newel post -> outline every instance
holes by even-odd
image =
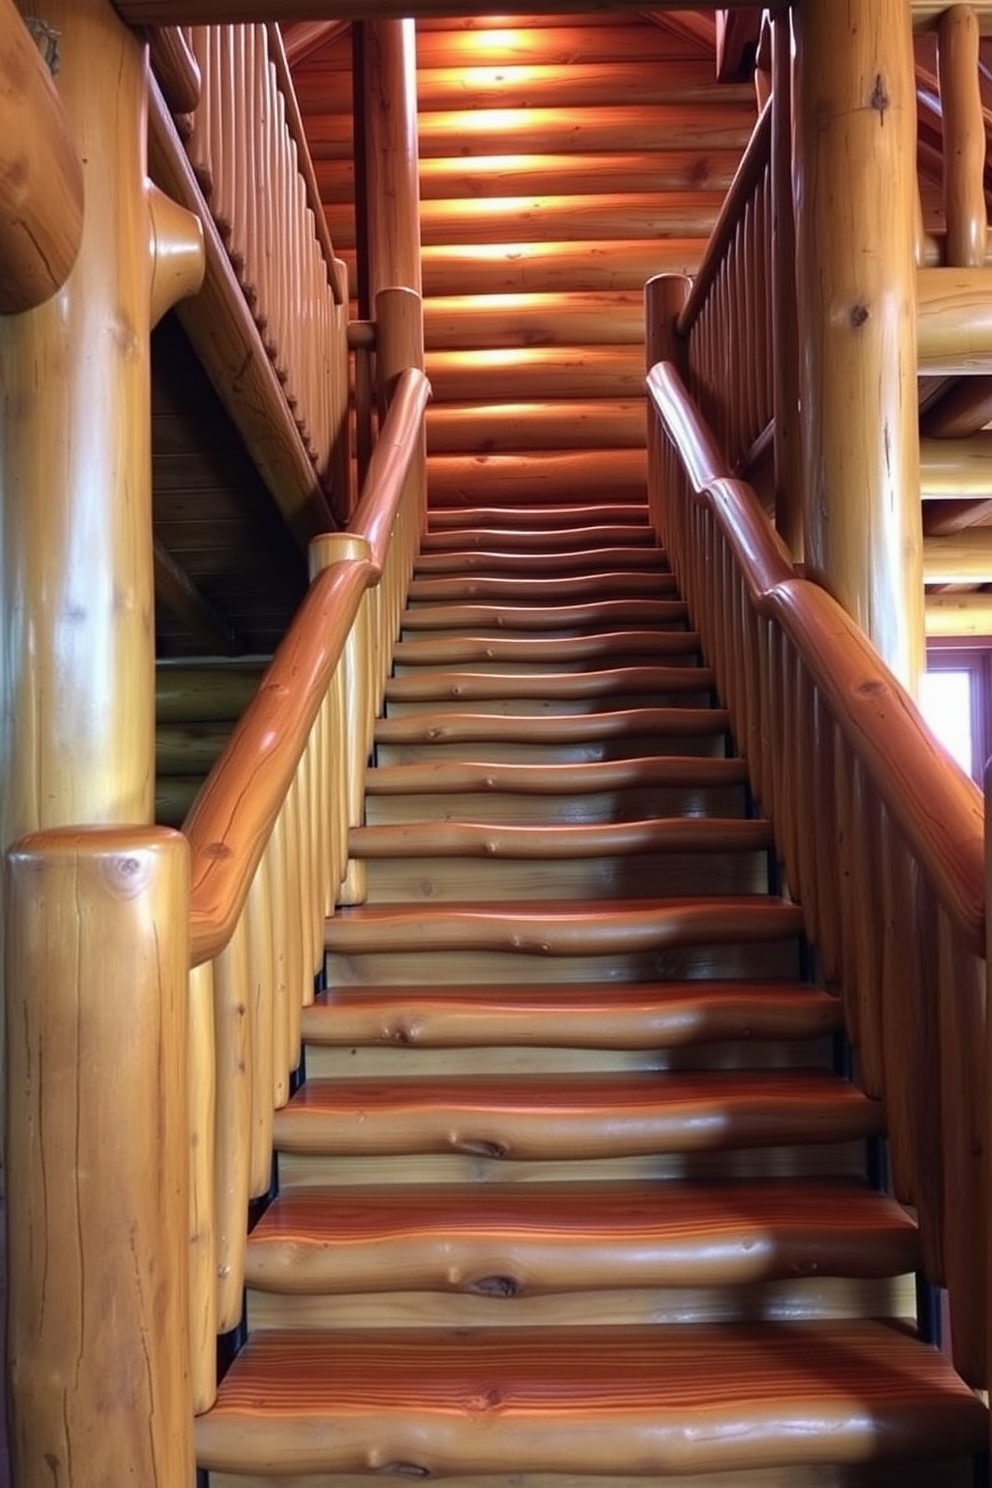
[[[361,22],[359,83],[364,105],[365,148],[363,152],[368,261],[368,304],[373,306],[380,291],[397,285],[421,291],[415,23],[411,20],[381,19]]]
[[[922,547],[919,461],[914,243],[916,227],[916,97],[910,7],[906,0],[805,0],[793,7],[795,42],[795,157],[798,309],[807,574],[832,592],[871,639],[898,679],[915,692],[924,657]]]
[[[6,855],[9,1235],[8,1340],[12,1478],[19,1488],[52,1488],[52,1484],[188,1488],[194,1473],[187,1337],[188,1159],[185,1057],[189,950],[189,854],[185,838],[162,827],[54,830],[25,837]]]
[[[691,282],[686,276],[677,274],[662,274],[647,280],[644,293],[646,373],[660,361],[673,362],[684,380],[688,381],[688,344],[678,331],[677,322],[689,295]],[[668,494],[664,489],[665,467],[661,457],[661,433],[658,426],[658,418],[649,400],[647,426],[647,457],[649,504],[656,529],[671,543],[672,539]]]

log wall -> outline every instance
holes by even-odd
[[[752,89],[715,83],[712,58],[693,42],[636,16],[533,17],[495,22],[430,20],[417,23],[422,256],[427,374],[434,392],[427,419],[431,502],[457,504],[512,502],[519,494],[524,458],[543,457],[528,469],[531,500],[536,481],[547,501],[580,499],[588,486],[622,499],[644,494],[643,285],[655,272],[695,269],[755,117]],[[332,237],[356,284],[350,42],[345,35],[307,58],[293,73]],[[534,444],[539,417],[553,444]]]

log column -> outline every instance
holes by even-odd
[[[914,692],[923,664],[923,582],[917,410],[914,239],[916,181],[915,92],[910,8],[906,0],[805,0],[795,7],[795,186],[798,259],[798,304],[807,574],[831,591],[872,640],[897,677]]]
[[[362,42],[362,86],[365,104],[365,170],[369,272],[369,303],[373,306],[380,291],[397,285],[421,292],[415,22],[389,19],[364,22]]]

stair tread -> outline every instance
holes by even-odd
[[[538,664],[560,660],[581,660],[632,655],[699,655],[699,635],[695,631],[623,630],[575,637],[487,637],[457,636],[397,642],[393,650],[394,665],[412,665],[449,664],[454,661],[509,661]]]
[[[565,596],[559,596],[556,603],[543,606],[530,606],[520,602],[510,605],[476,602],[455,603],[425,602],[404,612],[402,626],[404,630],[426,630],[434,628],[470,629],[481,626],[518,630],[529,629],[542,632],[569,627],[585,629],[598,627],[604,624],[627,624],[646,625],[653,622],[660,627],[668,627],[685,622],[689,613],[685,602],[677,598],[603,599],[574,604],[564,602]]]
[[[351,1046],[362,1041],[414,1046],[543,1045],[590,1048],[676,1047],[736,1038],[747,1040],[813,1037],[841,1027],[840,999],[800,984],[697,981],[638,984],[451,984],[441,991],[415,986],[389,987],[339,986],[318,996],[302,1013],[304,1038],[312,1043]]]
[[[767,850],[773,843],[769,822],[758,819],[677,818],[601,824],[533,825],[497,825],[475,822],[440,821],[355,827],[349,833],[349,855],[361,859],[407,856],[470,857],[520,859],[568,859],[672,852],[719,853]]]
[[[417,742],[490,742],[553,743],[646,737],[652,735],[685,736],[723,734],[729,729],[729,713],[723,708],[624,708],[577,715],[540,716],[536,715],[510,715],[419,712],[376,720],[374,734],[376,743]]]
[[[546,699],[580,700],[636,694],[648,695],[660,692],[707,692],[714,686],[713,672],[705,667],[624,666],[585,672],[494,673],[429,669],[390,678],[385,685],[386,702],[447,700],[462,701]]]
[[[564,771],[560,765],[446,761],[431,763],[378,766],[367,771],[366,794],[384,796],[418,793],[494,793],[574,795],[657,786],[696,786],[745,784],[747,779],[746,763],[741,759],[692,756],[674,756],[574,764]]]
[[[675,1471],[854,1461],[899,1455],[968,1453],[983,1450],[987,1411],[940,1354],[898,1326],[863,1321],[715,1326],[482,1329],[262,1332],[250,1339],[220,1386],[217,1404],[196,1422],[197,1459],[206,1469],[253,1472],[405,1471],[417,1476],[512,1471],[655,1475]]]
[[[521,603],[533,605],[546,599],[552,602],[574,600],[584,596],[597,599],[613,593],[622,597],[639,596],[647,598],[658,598],[675,593],[675,579],[669,572],[649,572],[598,570],[575,575],[544,578],[532,577],[475,575],[459,577],[413,578],[408,587],[408,600],[515,600]]]
[[[507,524],[516,527],[554,528],[560,526],[573,527],[605,522],[619,522],[651,525],[649,509],[646,502],[584,502],[580,504],[545,504],[525,506],[447,507],[430,506],[428,510],[428,533],[464,528],[473,529]]]
[[[548,528],[528,527],[510,522],[494,522],[429,532],[424,535],[421,544],[421,553],[465,551],[515,551],[542,552],[564,550],[594,550],[609,546],[635,546],[643,548],[660,545],[653,529],[645,522],[587,522]]]
[[[505,1297],[613,1285],[619,1273],[630,1286],[735,1285],[802,1276],[897,1276],[919,1265],[918,1234],[913,1220],[895,1201],[854,1180],[779,1180],[756,1182],[597,1183],[478,1185],[469,1191],[456,1185],[419,1184],[351,1187],[302,1187],[283,1191],[263,1215],[249,1239],[248,1283],[262,1289],[301,1293],[361,1290],[458,1289]]]
[[[568,1159],[670,1152],[696,1152],[781,1144],[785,1133],[791,1143],[834,1143],[877,1134],[881,1125],[881,1107],[847,1080],[823,1070],[615,1072],[481,1075],[315,1078],[308,1080],[275,1117],[275,1147],[290,1152],[411,1155],[458,1152],[502,1160]]]
[[[430,908],[420,903],[383,903],[342,908],[325,923],[325,945],[331,950],[488,948],[552,955],[650,949],[696,943],[702,939],[721,944],[791,937],[802,933],[802,913],[796,905],[765,895],[718,896],[703,899],[619,900],[587,907],[576,901],[557,900],[517,902],[447,902],[443,908]]]
[[[493,576],[518,573],[543,579],[566,573],[584,574],[592,570],[656,573],[670,571],[667,554],[658,546],[605,544],[600,547],[533,551],[464,548],[437,552],[421,552],[415,563],[413,576],[417,579],[444,574],[467,576],[487,574]]]

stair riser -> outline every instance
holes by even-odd
[[[599,823],[647,820],[653,817],[714,816],[739,820],[746,813],[743,787],[709,787],[701,788],[664,788],[595,793],[575,798],[492,791],[473,795],[438,793],[402,795],[370,795],[366,797],[366,821],[371,825],[404,824],[423,821],[474,821],[508,825],[591,825]]]
[[[768,892],[767,854],[759,851],[745,854],[651,854],[556,861],[520,861],[485,858],[452,858],[366,859],[368,902],[422,901],[426,904],[470,899],[489,902],[505,898],[528,897],[622,899],[688,895],[757,894]]]

